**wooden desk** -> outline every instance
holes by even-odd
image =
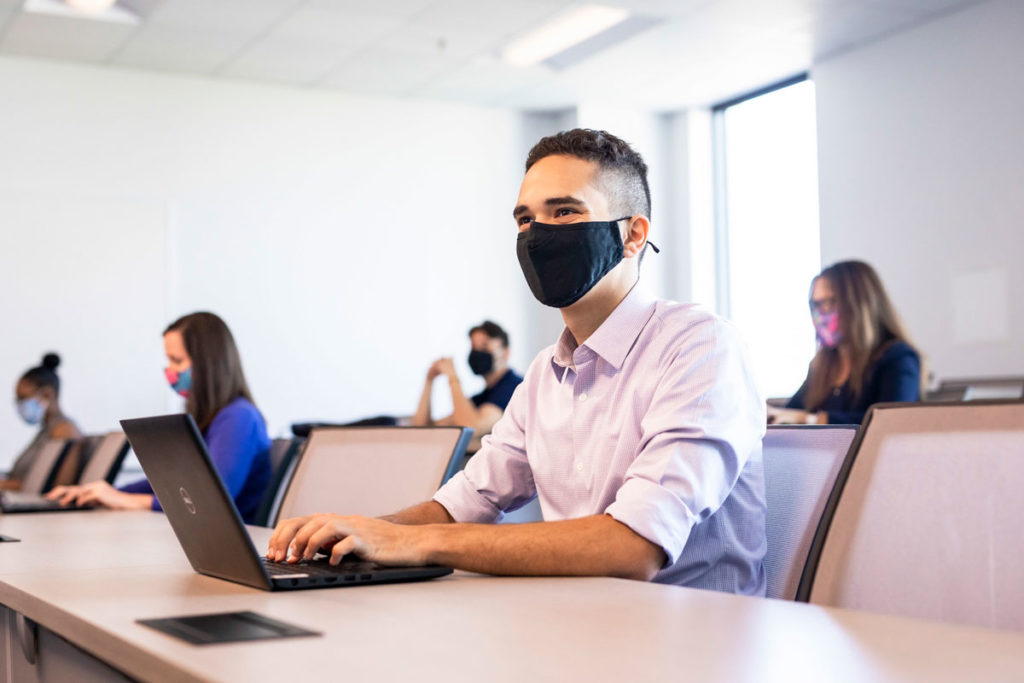
[[[766,681],[973,680],[996,681],[1024,680],[1024,635],[612,579],[540,579],[484,577],[465,573],[421,583],[271,593],[193,574],[162,514],[89,512],[0,517],[0,533],[22,538],[21,544],[0,544],[0,602],[124,673],[145,680],[287,680],[303,675],[383,681],[682,681]],[[134,619],[247,609],[324,633],[324,637],[196,647],[136,624]],[[253,528],[258,548],[263,548],[270,530]],[[7,648],[8,656],[21,656],[16,643]]]

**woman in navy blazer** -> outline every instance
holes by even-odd
[[[200,312],[184,316],[170,325],[164,332],[164,345],[168,363],[165,374],[170,387],[186,399],[186,410],[195,420],[204,437],[212,460],[245,521],[252,522],[270,478],[269,439],[264,419],[254,404],[243,371],[239,354],[230,330],[221,318],[211,313]],[[162,509],[147,480],[143,479],[117,489],[104,482],[93,482],[80,486],[58,487],[48,495],[66,504],[96,505],[116,509]]]
[[[809,304],[818,342],[818,350],[811,364],[804,383],[783,409],[768,406],[769,423],[804,423],[860,424],[871,404],[886,402],[917,401],[921,396],[922,366],[921,356],[912,345],[876,272],[870,265],[859,261],[843,261],[826,268],[813,280]]]

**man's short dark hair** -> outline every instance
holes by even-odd
[[[605,131],[577,128],[542,138],[529,152],[526,162],[526,171],[543,158],[555,155],[565,155],[596,163],[600,169],[601,183],[616,215],[643,215],[649,219],[651,212],[651,200],[647,174],[648,168],[642,157],[623,140]]]
[[[499,325],[486,319],[484,322],[470,329],[468,333],[470,337],[477,332],[481,332],[492,339],[500,339],[505,348],[509,348],[509,337],[506,331]]]

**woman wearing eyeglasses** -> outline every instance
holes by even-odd
[[[918,401],[921,394],[922,368],[921,357],[912,345],[876,272],[870,265],[859,261],[843,261],[826,268],[812,282],[810,301],[811,316],[818,342],[818,350],[811,363],[804,383],[783,409],[768,406],[768,421],[774,424],[860,424],[871,405],[884,402]]]

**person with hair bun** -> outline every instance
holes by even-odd
[[[164,330],[164,346],[168,364],[165,375],[170,388],[186,399],[186,410],[194,419],[205,440],[212,459],[243,519],[248,523],[253,520],[270,479],[269,440],[264,419],[254,403],[245,378],[239,353],[231,332],[222,319],[213,313],[199,312],[181,317]],[[57,487],[47,495],[66,504],[92,505],[118,509],[161,509],[148,481],[143,479],[117,489],[103,481],[77,486]]]
[[[20,377],[15,387],[16,408],[20,416],[27,424],[39,427],[39,431],[25,450],[19,455],[7,476],[4,488],[17,488],[35,460],[41,448],[50,439],[76,439],[83,436],[75,423],[64,414],[59,404],[60,380],[56,371],[62,361],[56,353],[47,353],[43,357],[40,365],[29,369]]]
[[[812,282],[809,305],[818,343],[818,351],[812,360],[804,383],[784,408],[768,407],[769,424],[861,424],[869,407],[875,403],[917,401],[920,397],[923,372],[920,354],[913,346],[876,271],[868,263],[853,260],[836,263],[822,271]]]

